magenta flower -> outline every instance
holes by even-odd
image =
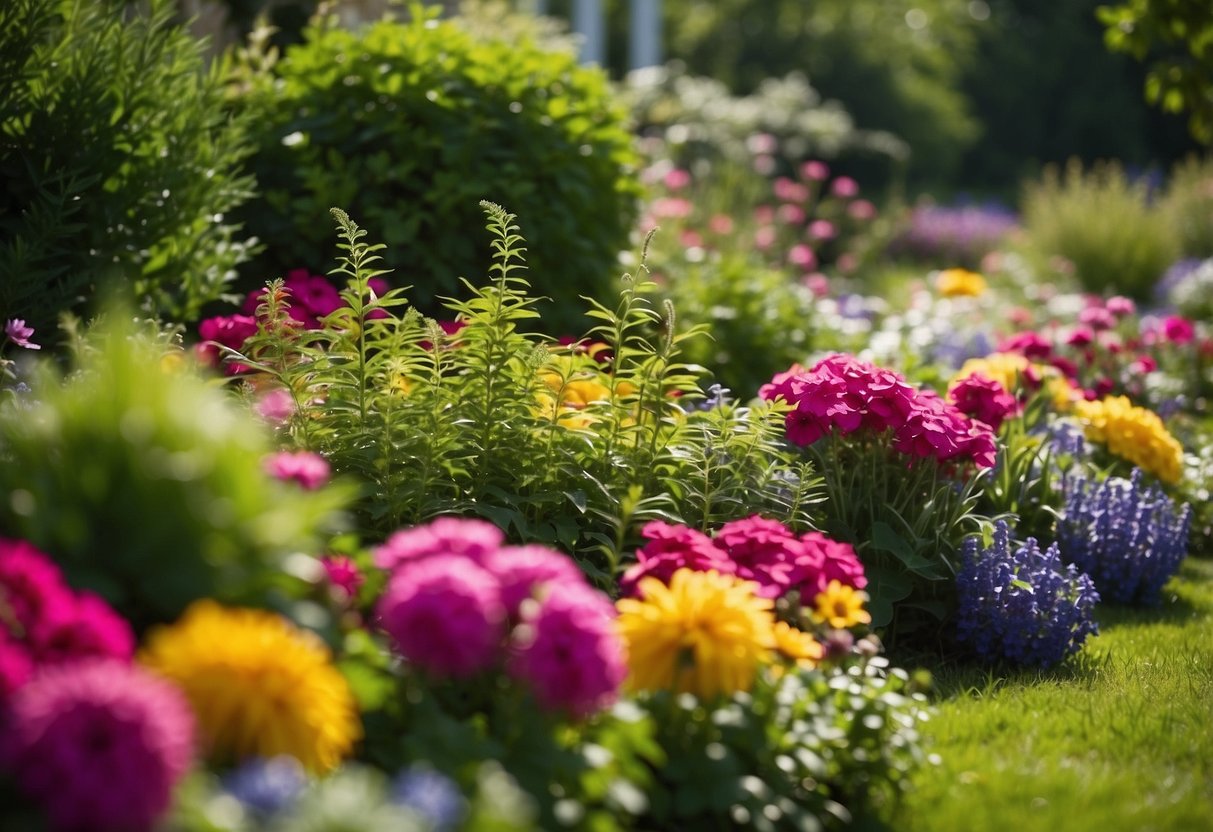
[[[783,594],[790,587],[792,575],[804,566],[797,563],[806,557],[803,545],[795,535],[779,522],[754,515],[747,518],[728,522],[718,530],[713,539],[714,545],[725,552],[734,565],[735,574],[742,578],[756,582],[763,597],[774,598]]]
[[[1053,350],[1051,342],[1044,336],[1037,332],[1029,330],[1015,334],[1003,340],[998,347],[998,352],[1016,352],[1028,358],[1048,359]]]
[[[47,630],[45,636],[37,646],[35,653],[39,663],[59,663],[87,657],[110,658],[129,662],[134,653],[135,637],[129,623],[114,611],[101,597],[89,592],[79,592],[70,605],[70,616],[56,621]]]
[[[845,199],[853,198],[858,195],[859,191],[858,183],[852,178],[845,176],[838,176],[831,184],[831,192],[834,196]]]
[[[1079,323],[1086,325],[1097,331],[1108,330],[1115,326],[1117,313],[1112,310],[1116,308],[1123,308],[1123,304],[1112,304],[1110,299],[1108,306],[1092,305],[1086,307],[1079,312],[1078,319]]]
[[[324,458],[314,453],[306,451],[297,452],[278,452],[266,459],[264,468],[269,475],[284,482],[294,481],[307,490],[315,490],[323,486],[329,479],[331,472],[330,466]]]
[[[391,637],[400,654],[419,667],[438,676],[466,677],[491,668],[500,653],[506,615],[500,596],[501,586],[493,575],[466,557],[454,555],[434,555],[395,573],[378,605],[378,617],[383,628]]]
[[[987,424],[994,430],[998,430],[1003,421],[1018,412],[1019,406],[1017,400],[1004,389],[1001,384],[981,374],[973,374],[957,382],[949,391],[949,397],[960,411]]]
[[[689,185],[692,180],[691,174],[686,169],[674,168],[665,175],[663,181],[664,185],[671,190],[679,190]]]
[[[27,349],[36,350],[40,350],[41,346],[33,343],[29,340],[35,331],[32,327],[28,327],[23,319],[9,319],[5,325],[5,334],[8,340],[16,345]]]
[[[788,262],[804,270],[810,270],[816,266],[817,262],[817,258],[811,247],[805,244],[801,243],[792,247],[788,253]]]
[[[4,707],[12,693],[27,682],[32,676],[34,669],[33,659],[24,646],[20,643],[4,629],[0,629],[0,708]]]
[[[135,666],[98,658],[47,667],[12,695],[2,757],[10,775],[21,791],[44,808],[53,828],[66,831],[139,832],[150,830],[168,809],[175,786],[189,767],[193,753],[193,716],[183,695],[168,683]]]
[[[1108,312],[1117,317],[1122,317],[1134,314],[1136,310],[1136,306],[1133,300],[1122,296],[1114,296],[1106,300],[1105,308]]]
[[[637,562],[626,571],[620,581],[621,592],[626,596],[636,595],[639,581],[645,577],[654,577],[667,583],[678,569],[687,568],[697,571],[715,570],[723,574],[734,574],[735,566],[721,549],[717,547],[709,537],[694,529],[661,521],[651,521],[642,528],[641,533],[649,542],[637,552]]]
[[[782,202],[799,204],[804,202],[808,199],[809,191],[804,185],[797,183],[786,177],[777,177],[773,183],[773,192],[776,198]]]
[[[63,581],[59,568],[50,558],[25,541],[0,539],[0,628],[7,625],[11,636],[25,643],[30,651],[38,651],[59,625],[73,618],[74,599],[71,591]]]
[[[289,390],[279,387],[270,390],[259,398],[255,405],[255,411],[263,419],[271,424],[280,425],[288,421],[295,412],[295,402]]]
[[[514,649],[507,667],[511,675],[527,682],[541,706],[580,717],[587,716],[611,703],[626,675],[623,645],[614,627],[615,607],[605,595],[583,584],[565,587],[549,593],[537,604],[526,611],[522,624],[516,631]]]
[[[242,349],[247,339],[257,334],[258,327],[255,319],[248,315],[237,314],[229,316],[218,316],[202,320],[199,325],[199,334],[202,341],[195,348],[198,359],[208,366],[217,367],[223,364],[224,352],[219,347],[224,347],[238,351]],[[231,376],[248,370],[247,366],[234,362],[228,362],[225,366],[225,372]]]
[[[540,545],[504,547],[490,553],[484,561],[485,568],[498,579],[501,589],[501,599],[508,614],[514,616],[524,601],[537,595],[546,585],[551,585],[556,592],[564,592],[568,587],[587,586],[584,574],[574,561],[562,553]]]
[[[1162,322],[1162,330],[1164,338],[1168,341],[1175,344],[1189,344],[1195,339],[1195,328],[1192,320],[1179,316],[1169,316]]]
[[[816,182],[821,182],[826,180],[829,176],[830,172],[828,166],[822,161],[811,160],[804,163],[801,167],[801,176],[805,179]]]
[[[350,557],[342,555],[326,555],[319,560],[324,569],[327,581],[347,599],[354,598],[365,579],[355,563]]]
[[[832,239],[837,235],[837,228],[831,221],[820,219],[814,221],[808,226],[807,233],[810,238],[816,240],[824,241]]]
[[[382,545],[376,548],[373,554],[375,566],[392,572],[408,564],[417,563],[436,555],[460,555],[482,566],[487,557],[503,545],[504,536],[496,526],[483,520],[454,517],[440,517],[424,525],[397,531]]]
[[[809,556],[802,562],[811,568],[802,569],[793,575],[793,585],[800,590],[802,601],[808,603],[827,587],[830,581],[837,580],[844,585],[859,589],[866,588],[867,581],[863,565],[851,544],[834,540],[818,532],[809,532],[801,536],[801,542]]]

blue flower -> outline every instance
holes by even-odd
[[[1071,565],[1062,564],[1056,543],[1042,552],[1034,539],[1013,546],[1005,521],[996,523],[991,546],[981,549],[976,538],[967,538],[963,552],[963,565],[957,577],[958,601],[958,637],[985,659],[1003,658],[1016,663],[1044,667],[1056,664],[1080,649],[1087,636],[1098,632],[1092,611],[1100,598],[1091,579]]]
[[[392,783],[390,791],[391,802],[409,808],[428,821],[437,832],[453,829],[460,823],[466,811],[466,801],[456,784],[449,778],[431,769],[419,766],[412,766],[399,774]]]
[[[224,790],[252,810],[263,815],[272,815],[290,806],[304,790],[308,779],[300,762],[293,757],[284,755],[271,758],[254,758],[227,774],[222,781]]]
[[[1111,476],[1103,480],[1075,476],[1067,485],[1064,512],[1058,524],[1058,542],[1065,558],[1092,576],[1103,598],[1119,603],[1152,605],[1159,602],[1163,586],[1176,571],[1186,554],[1192,513],[1189,504],[1178,508],[1159,487],[1142,487],[1142,471],[1135,469],[1130,480]]]

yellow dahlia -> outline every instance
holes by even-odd
[[[815,667],[824,655],[824,648],[813,636],[789,625],[786,621],[778,621],[774,626],[774,638],[776,650],[785,658],[802,667],[810,668]]]
[[[1074,412],[1083,425],[1086,438],[1104,444],[1111,453],[1128,461],[1168,483],[1178,482],[1182,474],[1183,448],[1168,430],[1158,415],[1150,410],[1133,405],[1126,396],[1110,396],[1098,401],[1080,401],[1075,404]]]
[[[813,613],[814,619],[837,629],[845,629],[861,624],[870,624],[871,616],[863,607],[867,594],[837,580],[831,580],[824,591],[818,594],[815,599],[816,608]]]
[[[628,648],[629,677],[626,685],[633,691],[673,690],[708,698],[750,689],[760,665],[770,661],[774,643],[773,600],[756,596],[757,584],[717,573],[680,569],[673,574],[668,587],[656,578],[644,578],[639,583],[641,598],[620,599],[618,625]]]
[[[187,696],[211,755],[222,760],[237,760],[252,756],[293,755],[311,772],[322,773],[334,768],[362,735],[357,707],[346,680],[332,664],[329,650],[315,634],[302,630],[281,615],[261,610],[225,607],[205,599],[190,606],[176,624],[153,628],[139,657],[141,664],[174,682]]]
[[[1015,353],[994,353],[983,358],[976,358],[967,360],[948,384],[948,390],[961,380],[978,373],[998,383],[1008,392],[1015,393],[1020,387],[1020,376],[1029,368],[1029,361],[1022,355]]]
[[[940,271],[936,279],[936,289],[942,297],[970,296],[975,297],[984,294],[987,288],[987,283],[982,275],[974,272],[959,268],[955,268]]]

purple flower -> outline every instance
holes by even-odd
[[[397,775],[390,788],[390,799],[392,803],[406,807],[422,816],[435,832],[446,832],[459,826],[467,811],[467,802],[454,782],[444,775],[430,769],[415,765]]]
[[[586,716],[607,705],[614,697],[626,674],[622,643],[614,627],[615,607],[606,596],[586,585],[572,585],[549,593],[537,603],[524,608],[523,621],[514,633],[515,650],[507,667],[513,676],[527,681],[541,705],[579,717]]]
[[[546,585],[553,584],[556,592],[562,592],[566,588],[586,585],[584,573],[569,557],[555,550],[539,545],[528,545],[502,548],[487,555],[484,564],[485,568],[497,578],[501,587],[501,599],[508,614],[515,615],[524,601],[533,596]]]
[[[294,757],[286,754],[270,758],[254,758],[247,761],[226,775],[222,781],[223,789],[250,809],[264,816],[271,815],[290,807],[307,786],[307,778],[301,763]]]
[[[392,571],[410,562],[419,561],[435,555],[461,555],[480,565],[489,554],[500,548],[504,540],[502,532],[494,525],[482,520],[453,517],[441,517],[425,525],[397,531],[374,551],[374,564],[382,569]]]
[[[175,687],[137,667],[110,660],[88,659],[47,667],[12,695],[2,758],[10,776],[26,795],[43,806],[54,829],[126,832],[149,830],[169,807],[173,789],[188,768],[193,754],[193,717],[186,700]]]
[[[24,319],[9,319],[5,325],[5,334],[9,341],[16,345],[27,349],[36,350],[42,349],[39,345],[32,343],[29,339],[34,334],[35,330],[31,327],[26,326]]]
[[[279,452],[269,457],[264,464],[266,472],[277,479],[284,481],[294,481],[307,490],[316,490],[327,482],[331,473],[329,465],[323,457],[311,452],[300,451],[298,452]]]
[[[1043,552],[1032,537],[1021,545],[1012,543],[1006,521],[997,521],[991,546],[982,550],[974,537],[967,538],[963,551],[963,565],[957,576],[958,595],[958,637],[984,658],[1003,658],[1021,664],[1048,667],[1078,651],[1088,635],[1099,632],[1092,613],[1100,598],[1091,579],[1073,565],[1063,564],[1056,543]]]
[[[439,676],[466,677],[489,668],[497,659],[504,634],[505,609],[501,601],[501,586],[493,575],[467,557],[451,554],[435,554],[395,572],[377,607],[380,623],[393,640],[400,653],[411,662]]]

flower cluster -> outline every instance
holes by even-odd
[[[836,354],[822,360],[807,371],[799,367],[778,375],[759,390],[765,400],[783,399],[794,407],[786,416],[787,439],[797,445],[808,445],[827,435],[846,436],[862,429],[873,434],[891,433],[893,449],[912,457],[932,458],[939,462],[972,462],[983,468],[993,467],[997,448],[990,426],[974,421],[930,390],[915,388],[896,372],[876,367],[846,354]]]
[[[818,532],[796,535],[779,522],[756,516],[725,523],[712,538],[688,527],[653,520],[644,526],[642,534],[648,542],[637,553],[637,562],[626,571],[620,581],[624,595],[636,595],[643,578],[654,577],[666,584],[677,570],[712,571],[754,582],[758,596],[774,599],[795,591],[801,599],[812,601],[834,581],[856,590],[862,590],[867,583],[863,567],[851,545],[833,540]]]
[[[1120,603],[1157,604],[1163,585],[1177,570],[1186,553],[1192,512],[1188,503],[1179,508],[1157,487],[1143,487],[1141,471],[1135,470],[1129,480],[1112,476],[1104,480],[1075,477],[1068,484],[1064,512],[1058,526],[1058,540],[1065,557],[1092,576],[1104,599]]]
[[[1091,579],[1072,565],[1063,565],[1056,543],[1043,552],[1032,537],[1022,544],[1012,543],[1006,522],[997,522],[990,547],[982,548],[973,536],[964,545],[962,567],[957,576],[958,604],[957,636],[985,659],[1003,658],[1021,664],[1045,667],[1058,663],[1079,650],[1088,635],[1098,632],[1092,611],[1100,598]]]
[[[1110,396],[1097,401],[1080,401],[1075,404],[1075,414],[1082,424],[1088,439],[1106,446],[1109,452],[1130,462],[1167,483],[1177,483],[1182,475],[1183,449],[1155,412],[1134,405],[1124,396]]]
[[[922,205],[915,208],[910,217],[909,226],[890,246],[891,252],[929,260],[946,260],[976,264],[983,256],[997,248],[1017,226],[1017,217],[1013,212],[998,206],[981,206],[973,205],[954,207],[931,205]]]
[[[501,532],[488,522],[442,517],[426,525],[397,532],[375,551],[375,564],[391,573],[377,608],[378,620],[400,654],[415,666],[436,677],[465,678],[496,669],[505,655],[504,671],[529,687],[542,707],[579,716],[587,715],[610,703],[623,679],[625,667],[610,600],[592,588],[572,561],[561,553],[541,546],[505,546]]]
[[[1000,383],[980,373],[973,373],[950,385],[948,397],[961,412],[988,425],[996,431],[1005,420],[1017,414],[1019,410],[1019,402]]]
[[[128,661],[134,652],[134,637],[129,625],[98,596],[88,592],[75,591],[66,584],[58,566],[47,556],[25,541],[0,539],[0,703],[31,678],[38,668],[88,657],[99,657]]]
[[[331,662],[330,651],[315,634],[299,628],[283,616],[264,610],[224,607],[209,599],[192,604],[177,623],[152,629],[139,656],[140,663],[182,688],[197,717],[200,731],[212,756],[221,761],[239,761],[255,756],[291,755],[310,771],[320,773],[332,770],[350,751],[361,735],[357,706],[347,682]]]

